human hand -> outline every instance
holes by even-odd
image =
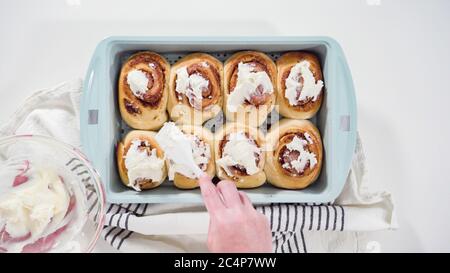
[[[204,175],[199,179],[199,183],[204,202],[210,216],[210,220],[207,243],[208,247],[211,252],[272,252],[272,239],[270,227],[267,217],[255,210],[247,195],[243,192],[237,190],[235,183],[225,180],[219,182],[216,187],[208,176]]]

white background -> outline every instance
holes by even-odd
[[[38,89],[48,87],[72,78],[83,77],[96,44],[103,38],[110,35],[327,35],[335,38],[344,49],[355,83],[358,107],[358,124],[367,155],[371,182],[377,188],[386,188],[394,194],[400,230],[373,233],[373,239],[381,243],[381,251],[450,251],[450,180],[449,176],[450,138],[450,84],[450,1],[351,0],[339,1],[246,1],[242,0],[210,1],[108,1],[80,0],[26,1],[0,0],[0,122],[5,122],[24,99]],[[100,250],[109,250],[103,243]]]

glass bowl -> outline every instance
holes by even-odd
[[[100,177],[88,160],[77,148],[46,136],[30,135],[16,135],[0,139],[0,252],[91,252],[100,236],[104,222],[105,196]]]

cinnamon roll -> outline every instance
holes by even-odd
[[[200,125],[204,122],[214,117],[220,112],[222,105],[223,73],[223,65],[220,61],[208,54],[202,53],[194,53],[181,58],[171,69],[169,84],[170,88],[168,105],[168,109],[171,119],[179,124],[191,124]]]
[[[179,127],[184,134],[191,140],[192,151],[194,160],[201,170],[211,177],[215,176],[215,168],[213,147],[213,135],[209,130],[199,126],[183,125]],[[181,189],[191,189],[199,187],[198,180],[194,177],[189,177],[182,174],[178,170],[183,166],[178,166],[169,160],[168,161],[168,166],[169,170],[168,172],[169,180],[173,181],[175,186]]]
[[[166,111],[168,96],[168,79],[170,67],[169,63],[161,56],[152,52],[140,52],[133,55],[126,61],[121,70],[118,86],[118,95],[120,112],[123,120],[131,127],[135,129],[155,130],[160,128],[167,119],[167,115]]]
[[[144,131],[136,130],[134,131],[130,131],[121,142],[117,145],[117,163],[120,177],[124,185],[138,191],[154,188],[158,186],[164,181],[167,176],[167,171],[164,157],[164,153],[154,138],[156,133],[151,131]]]
[[[234,181],[238,188],[254,188],[263,184],[266,180],[266,176],[263,170],[265,162],[265,158],[263,153],[264,141],[263,137],[260,131],[256,128],[236,123],[226,123],[216,134],[214,148],[216,164],[216,173],[219,178]]]
[[[265,171],[268,181],[272,184],[278,187],[288,189],[302,189],[308,186],[316,180],[320,173],[323,159],[322,142],[320,134],[317,128],[309,120],[298,120],[284,119],[272,126],[266,136],[266,146],[267,144]]]
[[[316,56],[310,53],[304,52],[290,52],[281,56],[277,61],[278,74],[277,78],[278,88],[277,102],[279,106],[280,114],[288,118],[303,119],[307,119],[313,117],[320,108],[323,98],[323,91],[324,83],[320,63]]]
[[[253,126],[259,126],[264,123],[269,113],[273,110],[276,98],[276,66],[270,57],[260,52],[250,51],[244,51],[236,53],[225,62],[224,71],[224,99],[223,110],[228,120],[235,121]]]

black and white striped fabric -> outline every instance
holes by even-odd
[[[102,235],[105,240],[115,248],[119,251],[124,241],[132,235],[133,231],[128,230],[128,225],[130,216],[135,216],[139,217],[144,216],[147,211],[149,204],[136,204],[118,205],[110,204],[106,213],[107,217],[106,218],[105,224]]]
[[[334,205],[330,203],[324,204],[317,204],[313,203],[304,204],[298,203],[296,204],[271,204],[257,207],[257,210],[263,213],[269,218],[273,237],[273,246],[275,252],[290,253],[306,253],[308,248],[305,240],[304,231],[344,231],[345,212],[343,207]]]
[[[273,241],[273,248],[275,252],[290,253],[306,253],[308,250],[307,243],[305,240],[304,231],[343,231],[345,222],[345,212],[344,207],[330,204],[269,204],[267,205],[257,206],[257,210],[263,213],[269,218],[272,231]],[[126,239],[132,235],[133,231],[128,230],[128,224],[131,217],[142,217],[150,213],[154,205],[148,204],[109,204],[106,214],[106,219],[104,229],[102,236],[112,246],[119,250]]]

